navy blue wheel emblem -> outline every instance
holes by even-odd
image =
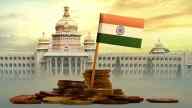
[[[119,35],[123,35],[125,32],[125,27],[121,25],[118,25],[116,28],[116,33]]]

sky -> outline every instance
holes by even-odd
[[[62,17],[63,13],[63,6],[69,6],[71,10],[73,18],[78,24],[79,31],[82,35],[83,39],[90,31],[94,39],[96,36],[98,25],[99,13],[107,13],[124,16],[128,16],[140,18],[144,18],[145,22],[144,35],[140,37],[143,39],[143,40],[141,49],[132,48],[117,46],[112,45],[100,44],[100,52],[144,52],[148,53],[157,41],[159,38],[164,45],[172,51],[188,50],[192,50],[192,37],[191,33],[192,29],[192,0],[0,0],[0,50],[5,52],[6,51],[34,51],[36,46],[37,41],[42,35],[44,31],[46,36],[51,37],[51,34],[55,32],[55,25],[58,20]]]

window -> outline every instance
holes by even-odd
[[[110,58],[112,57],[108,57],[108,60],[112,59]]]
[[[116,59],[114,58],[116,57],[112,57],[112,60]]]
[[[146,60],[145,56],[144,58],[143,56],[143,60]]]
[[[181,58],[178,58],[178,61],[181,61]]]
[[[99,57],[99,61],[100,60],[103,58]]]
[[[163,67],[163,64],[161,64],[161,67]]]
[[[121,60],[124,60],[123,56],[122,58],[121,56]]]

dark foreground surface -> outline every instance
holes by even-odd
[[[145,101],[142,103],[137,104],[115,105],[95,105],[97,104],[89,105],[81,105],[83,106],[75,105],[59,105],[49,104],[27,105],[14,105],[9,102],[9,98],[16,95],[25,94],[31,94],[38,91],[43,90],[52,90],[50,89],[56,87],[56,83],[58,79],[62,78],[47,78],[49,79],[33,80],[0,80],[0,87],[1,85],[0,94],[0,108],[102,108],[118,108],[116,107],[123,108],[191,108],[192,106],[192,86],[191,84],[192,80],[190,79],[186,80],[182,79],[178,80],[132,80],[125,78],[114,78],[112,79],[113,83],[113,88],[119,88],[123,89],[126,94],[130,96],[143,96],[144,98],[153,97],[167,97],[176,98],[181,102],[177,103],[166,104],[158,103],[149,103]],[[81,79],[79,78],[71,78],[74,79]],[[63,79],[67,79],[68,78],[63,78]]]

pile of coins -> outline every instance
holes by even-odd
[[[98,89],[112,89],[112,84],[109,78],[110,76],[110,70],[106,69],[101,69],[99,70],[95,70],[95,74],[93,88]],[[85,81],[84,79],[85,84],[89,87],[91,85],[91,81],[92,71],[90,68],[90,70],[86,70],[84,74],[83,74]]]
[[[58,86],[58,88],[54,88],[53,91],[56,93],[61,94],[65,96],[67,96],[80,95],[84,93],[84,89],[88,88],[87,87],[83,81],[79,81],[65,80],[59,80],[57,84]]]

